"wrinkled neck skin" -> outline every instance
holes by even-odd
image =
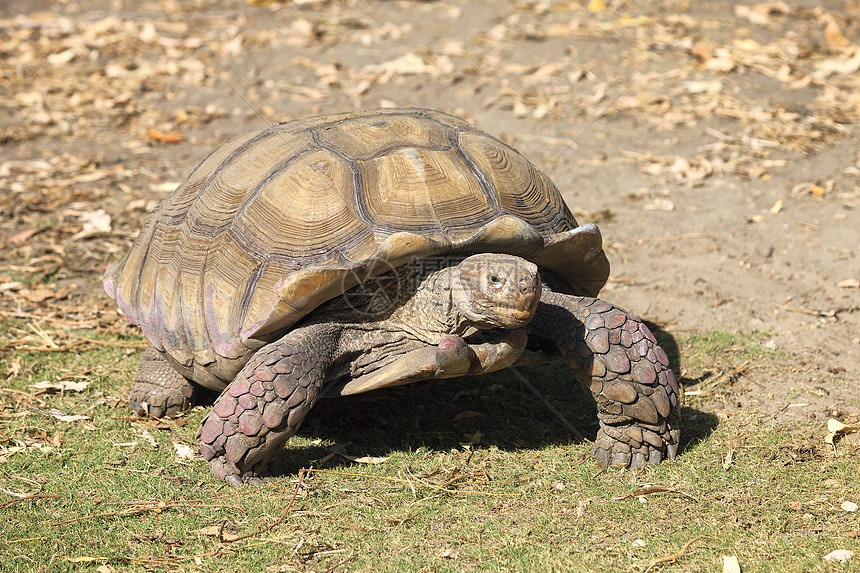
[[[397,329],[408,333],[422,341],[432,344],[438,344],[445,335],[457,335],[465,338],[474,334],[481,330],[460,311],[454,302],[453,291],[455,287],[456,264],[418,277],[420,283],[415,291],[404,304],[395,310],[386,322]]]

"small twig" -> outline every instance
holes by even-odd
[[[418,483],[426,487],[447,493],[458,493],[506,497],[513,497],[521,494],[510,494],[478,491],[474,490],[463,490],[447,489],[443,486],[428,483],[411,473],[412,478]],[[337,475],[366,478],[397,482],[402,484],[407,480],[385,476],[379,476],[363,474],[335,471],[311,468],[306,470],[307,472],[322,473]]]
[[[682,557],[686,551],[692,544],[705,536],[706,535],[699,535],[686,542],[677,553],[654,560],[644,572],[647,573],[652,570],[656,566],[665,563],[673,563]]]
[[[95,366],[81,371],[60,376],[56,378],[57,381],[71,378],[82,377],[98,369],[102,365],[97,365]]]
[[[98,340],[68,333],[59,333],[65,336],[87,342],[94,344],[119,347],[128,348],[146,348],[149,343],[144,341],[134,342],[119,342]]]
[[[339,562],[326,569],[326,573],[331,573],[338,567],[352,560],[356,557],[357,553],[352,553],[351,555]]]
[[[87,343],[83,341],[81,341],[66,345],[57,347],[45,346],[16,346],[15,341],[14,341],[0,348],[0,352],[9,350],[14,351],[48,352],[66,352],[77,349]]]
[[[735,367],[733,363],[727,358],[723,357],[724,361],[729,365],[736,375],[742,376],[746,378],[750,381],[762,388],[766,387],[765,385],[757,381],[747,374],[744,369],[748,362],[746,362],[739,368]]]
[[[48,334],[44,330],[37,326],[32,322],[28,322],[27,325],[32,331],[50,347],[57,348],[58,346]]]
[[[12,504],[41,498],[60,498],[60,495],[40,494],[35,494],[33,495],[26,495],[9,500],[0,504],[0,510]]]
[[[775,309],[779,308],[787,304],[792,301],[794,297],[793,296],[789,296],[781,302],[773,307],[771,308]]]
[[[176,507],[232,507],[244,511],[244,509],[236,506],[228,506],[207,504],[196,501],[161,502],[146,504],[137,504],[131,507],[119,510],[94,514],[90,514],[62,521],[50,523],[51,527],[94,518],[118,515],[126,515],[140,513],[150,511],[160,512],[164,510]]]
[[[406,481],[413,494],[413,498],[417,499],[417,493],[414,486],[408,476],[409,476],[411,472],[410,472],[408,467],[407,467],[404,472],[405,481]]]
[[[668,241],[690,239],[709,238],[714,239],[718,238],[715,235],[707,233],[683,233],[685,234],[659,236],[643,237],[637,239],[633,242],[638,245],[653,241]]]
[[[26,538],[14,539],[7,542],[11,543],[17,543],[34,541],[47,540],[47,538],[42,536],[38,536],[40,537],[34,537]]]
[[[678,494],[691,500],[698,503],[697,499],[691,495],[679,490],[660,484],[644,484],[629,494],[622,496],[617,496],[612,498],[613,501],[622,501],[628,499],[636,498],[659,493],[671,493]]]
[[[591,476],[590,480],[594,480],[601,475],[607,472],[608,468],[609,467],[601,467],[598,472]]]
[[[785,306],[784,310],[791,312],[804,314],[821,317],[832,317],[836,315],[836,311],[832,310],[828,311],[791,307]]]

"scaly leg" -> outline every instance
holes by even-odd
[[[151,416],[157,418],[175,415],[190,408],[200,389],[197,385],[180,375],[154,347],[149,346],[142,356],[134,381],[129,393],[129,400],[130,408],[135,412],[142,411]]]
[[[198,435],[201,441],[201,452],[208,461],[214,476],[232,485],[241,485],[247,480],[255,484],[270,473],[269,464],[286,442],[297,430],[319,396],[326,379],[326,372],[335,355],[341,330],[333,325],[318,324],[301,328],[291,332],[279,340],[262,347],[251,359],[217,400],[214,407],[204,420]]]
[[[653,464],[676,457],[679,438],[680,390],[665,353],[658,345],[650,330],[636,317],[602,300],[561,294],[545,289],[534,320],[525,328],[529,334],[555,343],[559,352],[575,372],[581,384],[593,397],[597,406],[600,428],[593,446],[593,456],[601,467],[618,466],[635,468],[647,462]]]

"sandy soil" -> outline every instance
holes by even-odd
[[[312,114],[394,105],[431,107],[459,114],[508,142],[549,172],[580,220],[600,223],[614,271],[603,295],[682,338],[690,331],[763,332],[762,346],[777,352],[744,370],[757,381],[738,380],[738,401],[711,405],[715,409],[755,407],[774,415],[818,417],[860,410],[860,150],[857,131],[860,108],[860,3],[810,0],[743,5],[735,2],[554,2],[538,0],[281,2],[262,5],[236,1],[23,1],[0,4],[0,308],[8,317],[59,317],[76,326],[116,324],[116,316],[99,287],[105,263],[123,253],[153,202],[163,198],[214,147],[241,131]]]

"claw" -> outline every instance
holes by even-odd
[[[671,444],[667,446],[667,459],[671,460],[675,458],[677,454],[678,449],[678,445],[676,442],[675,444]]]
[[[616,452],[612,455],[611,462],[611,467],[628,467],[630,464],[630,459],[629,452]]]

